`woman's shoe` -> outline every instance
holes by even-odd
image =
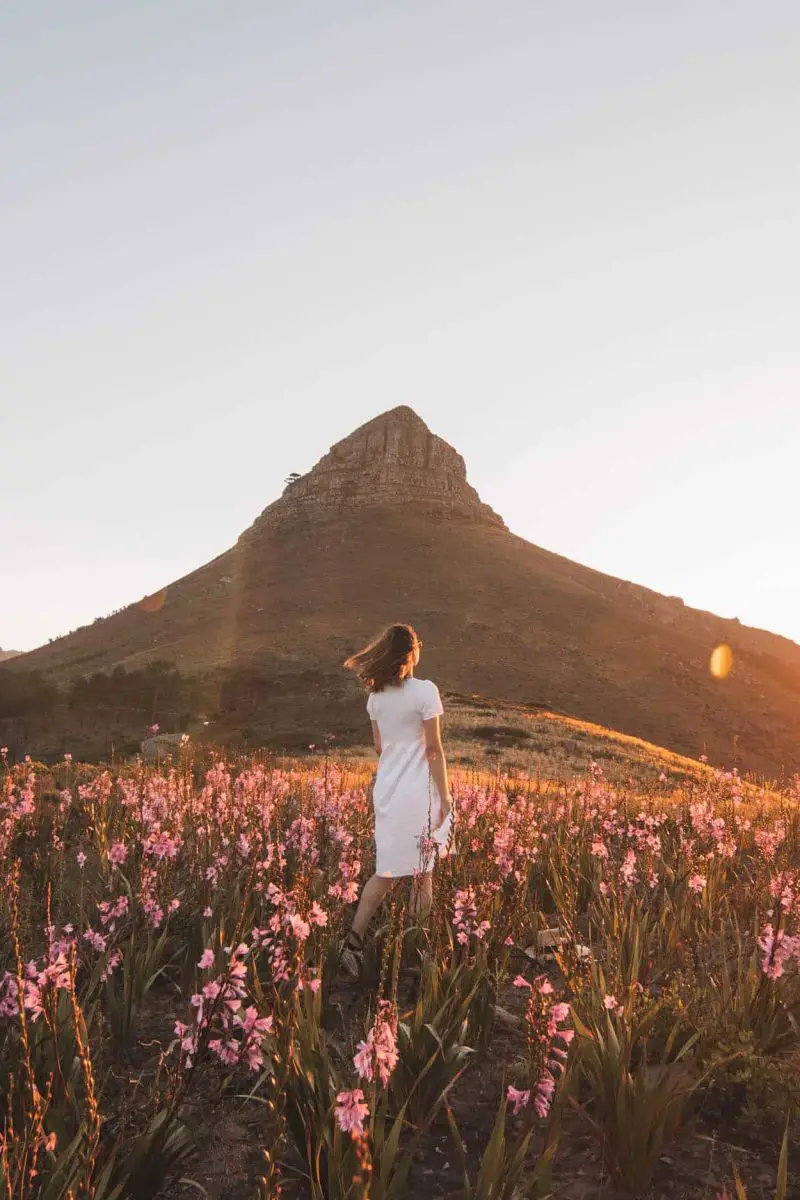
[[[339,955],[339,968],[353,979],[359,979],[363,972],[363,961],[364,951],[362,938],[352,929],[342,944]]]

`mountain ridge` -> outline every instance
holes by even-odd
[[[683,601],[583,566],[514,535],[469,484],[462,456],[404,405],[378,415],[335,444],[308,472],[291,480],[229,550],[151,596],[14,661],[15,669],[36,668],[56,680],[121,667],[135,671],[158,659],[171,662],[184,674],[239,668],[257,671],[263,680],[263,719],[283,729],[289,708],[300,723],[315,690],[362,721],[359,689],[340,668],[343,658],[387,621],[411,620],[426,642],[424,669],[447,690],[546,703],[579,717],[696,756],[705,750],[722,762],[773,773],[798,768],[797,733],[800,728],[800,648],[788,639],[686,606]],[[721,641],[732,646],[735,666],[727,679],[710,677],[710,654]]]

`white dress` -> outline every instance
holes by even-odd
[[[444,713],[437,687],[432,681],[407,676],[399,686],[387,685],[383,691],[369,694],[367,711],[371,719],[377,722],[382,747],[373,789],[376,849],[376,874],[386,877],[410,876],[421,869],[431,870],[430,855],[426,861],[420,847],[420,837],[439,825],[441,820],[441,801],[426,758],[423,721]]]

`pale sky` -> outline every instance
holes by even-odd
[[[0,647],[27,649],[155,590],[223,551],[280,492],[289,471],[306,471],[335,441],[386,408],[408,403],[466,458],[470,482],[520,536],[580,562],[800,641],[799,485],[800,407],[800,3],[726,0],[402,0],[290,0],[4,0],[0,25]]]

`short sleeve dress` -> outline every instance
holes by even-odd
[[[411,677],[369,695],[366,712],[378,724],[382,747],[373,789],[376,849],[376,874],[386,877],[410,876],[421,870],[429,870],[431,865],[420,845],[420,838],[439,825],[441,818],[441,800],[426,759],[423,721],[443,713],[439,692],[434,682]]]

